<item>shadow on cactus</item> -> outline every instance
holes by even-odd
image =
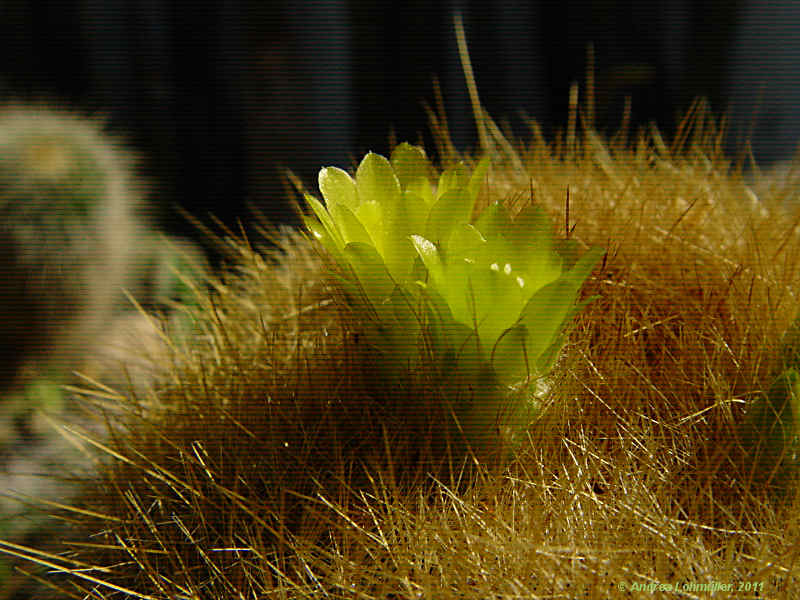
[[[364,320],[366,341],[378,351],[381,375],[393,386],[406,379],[409,372],[427,368],[450,399],[457,425],[473,450],[486,457],[509,443],[513,446],[536,413],[536,391],[557,358],[565,326],[586,302],[575,304],[581,287],[603,252],[594,247],[577,260],[577,244],[567,239],[557,248],[548,216],[532,203],[512,219],[504,205],[495,202],[472,221],[480,188],[490,166],[488,155],[471,171],[463,162],[444,171],[434,185],[431,175],[433,171],[422,148],[403,143],[396,147],[389,159],[373,153],[366,154],[354,176],[334,167],[323,168],[318,178],[325,205],[309,194],[305,197],[315,216],[306,216],[306,225],[316,239],[320,241],[339,267],[336,280],[354,312]]]

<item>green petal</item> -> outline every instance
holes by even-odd
[[[425,237],[438,243],[444,242],[450,237],[450,233],[456,225],[469,222],[472,210],[466,190],[462,189],[452,189],[441,196],[434,204],[429,213],[425,229]]]
[[[424,201],[425,210],[424,217],[427,217],[427,212],[434,203],[435,200],[432,187],[430,181],[426,178],[418,178],[409,182],[405,189],[405,193],[413,193]]]
[[[451,327],[454,323],[452,316],[446,303],[441,296],[421,281],[416,281],[415,285],[419,292],[422,302],[425,327],[424,331],[427,347],[431,354],[431,359],[438,362],[442,373],[447,373],[450,369],[455,368],[455,357]]]
[[[518,324],[505,330],[497,340],[490,356],[491,363],[501,383],[505,385],[512,385],[516,383],[538,375],[535,363],[527,350],[529,333],[525,324]]]
[[[361,204],[356,214],[375,242],[376,247],[381,256],[386,257],[388,238],[392,233],[388,222],[397,212],[402,201],[400,185],[389,161],[383,156],[369,152],[361,162],[356,173],[356,183],[359,199]]]
[[[470,266],[464,259],[445,264],[435,244],[421,236],[413,235],[411,239],[416,250],[428,272],[430,279],[429,284],[445,301],[454,320],[471,328],[474,324],[474,314],[468,282]]]
[[[519,269],[527,273],[528,277],[528,284],[537,289],[556,279],[562,271],[562,260],[553,247],[552,223],[545,212],[531,203],[518,214],[506,236],[516,255],[512,264],[517,264]]]
[[[561,256],[563,264],[563,268],[568,269],[572,268],[578,259],[579,251],[579,245],[577,241],[573,239],[562,239],[555,240],[554,248],[557,253]]]
[[[376,250],[382,257],[384,250],[384,224],[382,210],[381,206],[376,202],[362,202],[355,213],[356,218],[363,226],[369,235]]]
[[[566,277],[570,279],[575,287],[576,293],[593,270],[604,253],[604,249],[599,247],[593,247],[587,251],[573,267],[567,272]]]
[[[401,200],[401,190],[399,182],[390,163],[385,157],[369,152],[361,162],[356,173],[356,185],[360,202],[377,202],[384,206],[394,207]]]
[[[340,232],[334,222],[325,208],[317,199],[306,193],[305,198],[309,206],[310,206],[324,228],[328,238],[332,241],[336,248],[340,250],[345,246]]]
[[[349,276],[344,276],[336,272],[329,273],[336,280],[340,290],[344,292],[349,301],[366,307],[365,315],[372,319],[377,318],[377,315],[363,287],[351,271],[351,267],[346,264],[346,259],[342,255],[342,262],[347,269]]]
[[[485,209],[475,222],[475,227],[488,239],[492,239],[502,235],[511,229],[511,220],[504,205],[495,201]]]
[[[538,358],[546,355],[559,335],[567,319],[573,315],[578,293],[583,283],[596,264],[603,252],[602,248],[593,248],[584,255],[570,271],[557,280],[545,286],[530,299],[523,310],[522,322],[527,326],[530,335],[528,347],[532,356]]]
[[[524,295],[518,277],[509,264],[503,265],[494,263],[489,267],[477,267],[473,269],[470,279],[475,298],[479,336],[484,345],[487,361],[493,346],[502,333],[516,322],[527,299]]]
[[[444,267],[438,250],[435,244],[424,237],[419,235],[411,235],[410,237],[415,250],[426,268],[434,286],[438,289],[441,289],[444,279]]]
[[[473,270],[473,264],[463,260],[446,265],[445,278],[447,289],[443,292],[456,321],[475,329],[481,317],[480,304],[473,289],[470,276]]]
[[[391,306],[386,304],[386,299],[391,296],[396,285],[389,274],[382,259],[371,245],[360,243],[351,243],[344,247],[344,253],[347,259],[352,266],[370,302],[373,306],[382,322],[389,323],[393,316]]]
[[[425,199],[413,191],[407,190],[403,195],[403,202],[406,207],[406,211],[408,219],[408,235],[415,233],[419,234],[423,232],[428,216],[428,206]]]
[[[407,189],[409,185],[421,179],[428,181],[430,170],[430,165],[423,148],[403,142],[394,149],[391,155],[390,161],[393,168],[403,190]]]
[[[306,227],[315,239],[321,242],[324,247],[330,252],[335,246],[329,236],[325,228],[315,216],[309,215],[302,215],[302,219]]]
[[[538,291],[528,302],[523,311],[522,323],[526,326],[529,336],[528,349],[530,353],[530,358],[537,361],[550,347],[560,332],[569,311],[574,303],[575,291],[571,281],[561,278]]]
[[[467,223],[463,223],[453,228],[447,244],[447,256],[448,260],[456,260],[467,259],[478,265],[488,266],[487,259],[485,255],[486,251],[487,242],[479,230]]]
[[[490,160],[488,154],[480,160],[472,174],[467,185],[470,202],[470,206],[474,207],[479,192],[484,183],[485,178],[490,164]]]
[[[328,208],[331,209],[333,205],[338,204],[346,206],[351,212],[355,212],[358,207],[359,203],[356,184],[347,172],[335,167],[328,167],[320,170],[318,178],[318,183],[320,190],[324,197]]]
[[[416,254],[409,238],[411,234],[420,232],[426,210],[423,201],[417,196],[412,193],[404,193],[398,203],[392,207],[386,207],[384,214],[384,243],[383,256],[389,270],[395,280],[401,282],[406,280],[410,275],[413,267]]]
[[[470,174],[468,168],[463,162],[459,162],[458,164],[444,171],[440,176],[436,195],[437,201],[446,193],[453,190],[463,190],[467,188],[470,180]]]
[[[396,286],[389,299],[389,303],[392,308],[394,317],[392,328],[396,336],[396,344],[400,350],[400,354],[406,362],[415,360],[418,350],[418,344],[420,328],[420,322],[415,312],[416,302],[402,287]],[[412,367],[408,364],[404,366]]]
[[[343,204],[333,203],[329,210],[332,218],[339,228],[342,234],[345,243],[358,242],[368,244],[374,246],[374,242],[369,234],[363,225],[348,207]]]

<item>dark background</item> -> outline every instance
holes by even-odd
[[[145,158],[144,171],[155,185],[156,219],[172,233],[192,233],[192,228],[169,207],[176,203],[204,219],[210,211],[231,226],[252,221],[245,206],[252,203],[275,223],[295,223],[279,170],[288,166],[314,188],[317,169],[325,165],[351,166],[367,149],[386,154],[390,131],[398,141],[423,139],[432,151],[423,102],[434,103],[433,78],[440,80],[456,146],[463,150],[477,145],[453,30],[452,13],[462,12],[482,103],[495,118],[507,118],[518,135],[527,135],[520,110],[536,118],[548,135],[565,124],[569,84],[584,81],[588,43],[594,44],[598,126],[609,133],[619,125],[626,95],[632,99],[634,127],[654,120],[669,136],[677,118],[697,95],[707,96],[715,113],[731,112],[731,148],[756,124],[752,138],[757,159],[764,164],[791,157],[800,132],[800,85],[794,58],[800,44],[800,9],[792,2],[703,1],[493,2],[368,2],[360,0],[304,3],[228,1],[223,3],[187,3],[164,0],[84,0],[80,2],[32,2],[5,0],[0,4],[0,99],[51,99],[88,112],[110,115],[112,129],[126,136]]]

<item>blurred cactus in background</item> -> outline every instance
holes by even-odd
[[[114,306],[122,296],[135,245],[143,228],[135,211],[144,192],[133,174],[134,159],[119,143],[104,134],[102,121],[43,105],[8,105],[0,107],[0,490],[7,494],[20,493],[61,500],[69,496],[69,486],[28,475],[37,472],[64,472],[76,464],[76,454],[45,421],[36,417],[40,409],[59,414],[68,405],[62,385],[71,369],[81,369],[110,323]],[[53,530],[42,519],[30,518],[8,497],[0,497],[0,536],[20,541],[52,538]],[[13,598],[12,571],[5,560],[0,563],[0,597],[10,585]]]
[[[70,370],[87,368],[87,361],[106,360],[111,355],[105,341],[115,337],[116,322],[130,321],[134,307],[121,291],[125,287],[145,310],[169,312],[175,302],[192,304],[193,293],[186,277],[195,279],[209,268],[204,253],[190,241],[163,237],[146,222],[142,213],[144,185],[135,173],[136,159],[122,144],[105,133],[102,120],[44,106],[11,105],[0,109],[0,316],[0,397],[13,395],[39,379],[59,383]],[[99,371],[106,374],[110,365],[103,364]],[[128,317],[116,319],[127,310]]]
[[[194,284],[209,267],[204,255],[191,241],[166,239],[148,223],[142,211],[145,188],[135,169],[137,161],[121,142],[106,134],[103,121],[43,105],[10,105],[0,107],[0,492],[0,537],[23,543],[57,537],[51,524],[25,513],[10,495],[15,493],[61,501],[72,493],[73,487],[55,478],[32,477],[32,473],[63,473],[82,464],[82,458],[52,426],[46,415],[66,416],[76,405],[74,395],[63,384],[70,383],[70,372],[77,371],[93,380],[124,386],[130,383],[142,391],[151,379],[163,345],[161,325],[150,313],[163,313],[170,333],[190,332],[191,319],[175,309],[177,303],[191,304],[194,300]],[[0,598],[14,597],[10,563],[0,559]],[[143,310],[138,312],[123,290],[136,300]],[[137,357],[141,353],[153,358],[145,364]]]
[[[132,157],[117,143],[103,133],[102,122],[42,106],[28,107],[13,105],[0,109],[0,292],[0,392],[8,391],[43,371],[56,372],[72,366],[78,349],[84,349],[107,319],[124,282],[124,274],[138,228],[134,210],[141,197],[140,184],[132,177]]]

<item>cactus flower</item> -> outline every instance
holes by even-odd
[[[469,441],[480,445],[499,428],[520,432],[536,409],[532,393],[511,393],[549,372],[561,346],[563,328],[580,307],[575,303],[581,286],[602,254],[601,249],[592,249],[576,262],[557,250],[547,215],[533,204],[512,219],[503,205],[493,204],[471,223],[477,196],[490,164],[485,156],[471,172],[463,163],[444,171],[434,184],[430,165],[422,149],[405,143],[396,147],[389,160],[372,152],[365,156],[353,177],[333,166],[320,170],[319,185],[325,204],[308,194],[306,200],[314,214],[306,217],[306,225],[340,267],[339,282],[356,310],[365,317],[367,339],[385,359],[390,375],[401,377],[411,369],[433,366],[446,386],[453,385],[453,396],[461,399],[454,410]]]

